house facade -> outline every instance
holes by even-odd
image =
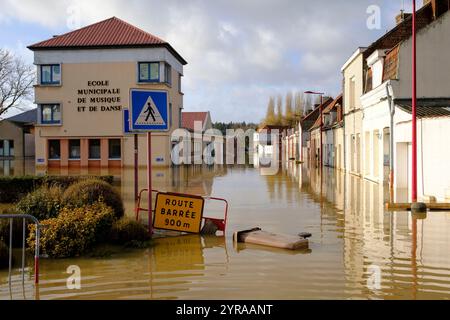
[[[43,168],[54,167],[119,167],[134,165],[134,137],[124,134],[123,108],[130,108],[129,95],[132,88],[164,91],[168,93],[169,113],[169,132],[157,132],[152,135],[152,163],[156,166],[167,166],[171,164],[170,156],[171,146],[170,135],[175,129],[180,127],[183,96],[181,89],[181,80],[186,62],[168,43],[115,17],[85,27],[32,45],[27,47],[34,52],[34,63],[37,67],[37,76],[38,82],[35,88],[35,100],[38,110],[35,139],[36,149],[36,165]],[[141,134],[138,139],[139,147],[139,164],[143,166],[146,162],[147,151],[145,135]]]
[[[341,69],[343,77],[343,113],[345,125],[344,129],[345,149],[345,170],[350,173],[361,176],[362,159],[361,155],[362,151],[361,141],[362,137],[362,106],[360,98],[364,91],[364,67],[365,63],[364,54],[366,48],[358,48],[346,62]]]
[[[364,177],[379,183],[390,181],[395,192],[393,201],[406,202],[411,200],[412,127],[411,96],[411,54],[412,50],[411,25],[411,18],[407,17],[382,38],[386,45],[378,45],[366,59],[368,71],[365,94],[361,98],[364,115],[363,125],[364,137]],[[441,147],[449,143],[449,113],[450,89],[448,85],[450,78],[450,68],[447,62],[446,53],[450,47],[448,33],[450,29],[450,19],[449,6],[446,1],[432,1],[426,3],[417,13],[418,20],[417,43],[418,78],[417,91],[417,107],[418,193],[419,199],[426,199],[431,196],[444,201],[450,190],[450,177],[445,169],[449,155],[448,148]]]
[[[0,121],[0,159],[23,159],[35,156],[34,127],[36,123],[37,115],[36,109],[33,109]]]

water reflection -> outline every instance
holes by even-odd
[[[450,234],[450,212],[430,212],[424,216],[413,216],[407,212],[389,212],[384,209],[388,188],[329,168],[319,170],[289,163],[281,166],[277,175],[265,175],[263,169],[244,166],[196,166],[153,170],[154,187],[161,190],[225,197],[230,203],[228,230],[225,237],[208,237],[192,236],[157,239],[154,247],[144,250],[123,251],[106,258],[81,258],[65,260],[44,260],[42,264],[42,283],[38,291],[41,299],[81,298],[90,299],[290,299],[450,299]],[[286,234],[311,233],[310,250],[298,253],[244,244],[233,247],[231,234],[236,231],[260,226],[264,230]],[[134,203],[134,182],[131,168],[115,172],[118,187],[124,196],[128,214],[132,214]],[[66,269],[72,263],[82,268],[82,289],[78,291],[67,290],[65,283],[67,278]],[[4,271],[0,271],[0,299],[10,299],[6,275]],[[21,285],[19,281],[13,281],[13,298],[21,299]],[[25,285],[26,297],[36,297],[30,278]],[[380,285],[368,285],[376,270],[380,271]],[[145,188],[145,168],[139,170],[139,188]],[[209,216],[215,209],[219,215],[221,210],[212,206],[205,211]]]

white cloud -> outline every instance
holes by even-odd
[[[0,23],[13,30],[14,26],[4,22],[14,20],[36,23],[48,28],[50,37],[53,31],[68,32],[68,24],[75,22],[86,25],[115,15],[168,41],[190,63],[186,66],[183,87],[185,94],[185,109],[199,110],[204,107],[210,109],[215,120],[235,120],[258,121],[264,116],[268,95],[282,93],[294,88],[303,89],[319,89],[337,94],[341,84],[340,67],[357,46],[369,44],[391,26],[394,19],[393,13],[400,9],[400,0],[396,3],[390,0],[317,0],[313,1],[295,0],[282,0],[278,1],[262,0],[171,1],[117,0],[44,0],[40,1],[26,0],[0,0]],[[379,4],[386,15],[383,19],[383,30],[371,31],[366,28],[366,7],[372,4]]]

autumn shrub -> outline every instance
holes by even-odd
[[[98,202],[93,204],[74,208],[63,208],[59,213],[58,217],[45,220],[40,223],[45,227],[41,230],[40,243],[42,252],[53,258],[64,258],[78,256],[83,254],[90,250],[94,245],[105,240],[109,234],[115,217],[113,209],[103,203]],[[35,238],[34,225],[30,225],[30,232],[28,240],[28,248],[34,248]]]
[[[108,183],[97,179],[90,179],[92,180],[87,180],[76,183],[67,188],[63,195],[63,205],[72,208],[81,207],[101,201],[114,210],[115,216],[118,219],[124,215],[124,205],[120,194]]]
[[[27,176],[10,176],[0,177],[0,203],[14,203],[30,192],[42,186],[51,186],[56,185],[64,189],[77,182],[90,179],[98,179],[111,184],[114,180],[113,176],[108,175],[106,176],[33,176],[29,175]]]
[[[58,186],[43,186],[31,192],[21,199],[16,205],[16,210],[18,213],[31,215],[35,217],[39,220],[43,220],[56,217],[61,209],[62,195],[62,189]]]
[[[131,219],[127,217],[123,217],[113,223],[110,234],[109,239],[111,243],[116,244],[123,245],[127,245],[138,242],[144,242],[150,239],[149,232],[147,228],[141,223],[135,220]]]

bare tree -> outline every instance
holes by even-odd
[[[276,125],[283,125],[283,112],[282,101],[282,97],[283,96],[279,95],[277,97],[277,106],[276,121]]]
[[[276,121],[275,110],[275,105],[274,98],[272,97],[270,97],[269,102],[267,108],[266,118],[263,121],[265,125],[274,125]]]
[[[285,111],[284,124],[291,128],[295,126],[295,117],[293,107],[293,96],[291,91],[290,91],[286,94]]]
[[[305,101],[303,92],[299,91],[295,93],[295,103],[294,101],[295,109],[295,118],[299,121],[303,115],[305,110],[304,108],[305,106]]]
[[[18,105],[21,100],[31,98],[32,90],[35,78],[35,74],[33,66],[27,64],[20,58],[16,56],[7,50],[3,49],[0,49],[0,116],[13,108],[21,109]]]

